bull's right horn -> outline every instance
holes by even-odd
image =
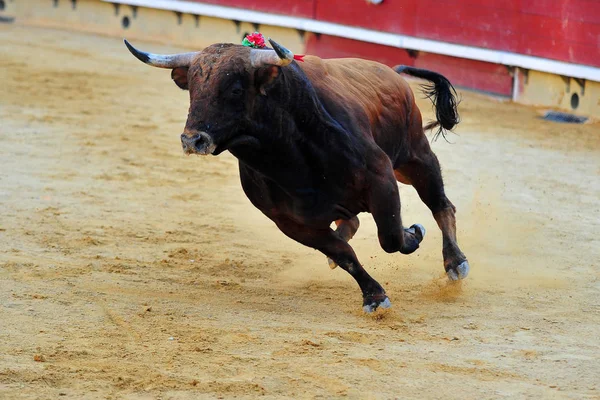
[[[124,38],[124,43],[132,54],[141,61],[147,64],[155,67],[173,69],[179,67],[189,67],[193,59],[199,52],[192,52],[169,55],[163,55],[144,52],[139,50],[134,47]]]
[[[267,65],[288,66],[294,59],[294,53],[270,39],[268,40],[273,47],[273,50],[269,49],[252,49],[250,54],[251,64],[255,67],[259,67]]]

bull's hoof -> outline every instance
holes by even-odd
[[[461,280],[467,277],[469,272],[470,268],[468,261],[465,260],[456,267],[454,268],[449,268],[446,272],[449,279],[449,280],[454,281]]]
[[[331,269],[335,269],[338,266],[337,263],[330,258],[327,258],[327,260],[328,264]]]
[[[413,233],[420,243],[423,239],[426,233],[426,229],[420,224],[414,224],[406,231]]]
[[[386,309],[391,307],[391,303],[388,297],[386,296],[382,299],[378,300],[372,299],[374,298],[369,299],[369,298],[365,299],[363,303],[363,311],[366,313],[371,313],[380,308]]]
[[[399,250],[403,254],[410,254],[417,250],[425,235],[426,231],[424,227],[420,224],[414,224],[409,228],[404,228],[404,246]]]

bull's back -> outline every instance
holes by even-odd
[[[414,105],[414,97],[411,89],[406,81],[392,69],[382,64],[372,61],[352,58],[336,59],[322,59],[307,55],[306,62],[301,65],[329,112],[343,125],[345,121],[349,120],[350,129],[359,126],[363,134],[371,135],[377,144],[389,154],[402,139],[398,137],[408,124]]]

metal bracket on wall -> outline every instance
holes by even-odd
[[[176,11],[175,14],[177,18],[177,23],[178,25],[182,25],[182,19],[183,13],[181,12]]]
[[[575,81],[576,82],[577,82],[581,89],[581,92],[580,92],[582,96],[585,94],[585,87],[586,81],[585,79],[573,78]]]
[[[565,84],[565,91],[566,93],[570,93],[571,85],[571,77],[567,76],[560,75],[563,81]]]

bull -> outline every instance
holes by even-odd
[[[397,181],[413,186],[432,213],[443,235],[442,255],[445,270],[450,280],[464,279],[469,271],[469,264],[457,241],[454,204],[446,197],[440,166],[425,134],[425,130],[438,126],[438,133],[444,134],[459,122],[455,89],[445,77],[432,71],[405,66],[391,68],[376,62],[360,59],[324,59],[307,55],[301,63],[294,60],[294,53],[270,39],[271,48],[260,49],[231,44],[214,44],[201,51],[169,55],[154,54],[138,50],[125,40],[126,46],[135,57],[151,66],[171,69],[171,77],[178,87],[190,92],[189,114],[180,140],[185,154],[216,155],[228,151],[239,160],[239,171],[243,190],[253,205],[273,221],[285,235],[304,245],[318,250],[328,257],[330,267],[340,266],[354,278],[362,291],[364,312],[390,307],[391,303],[382,286],[366,272],[349,243],[359,227],[358,213],[371,212],[376,224],[380,246],[388,253],[411,254],[417,249],[425,234],[424,226],[417,224],[404,228],[401,217],[401,207]],[[432,82],[425,90],[435,107],[436,121],[424,128],[413,92],[400,72]]]

